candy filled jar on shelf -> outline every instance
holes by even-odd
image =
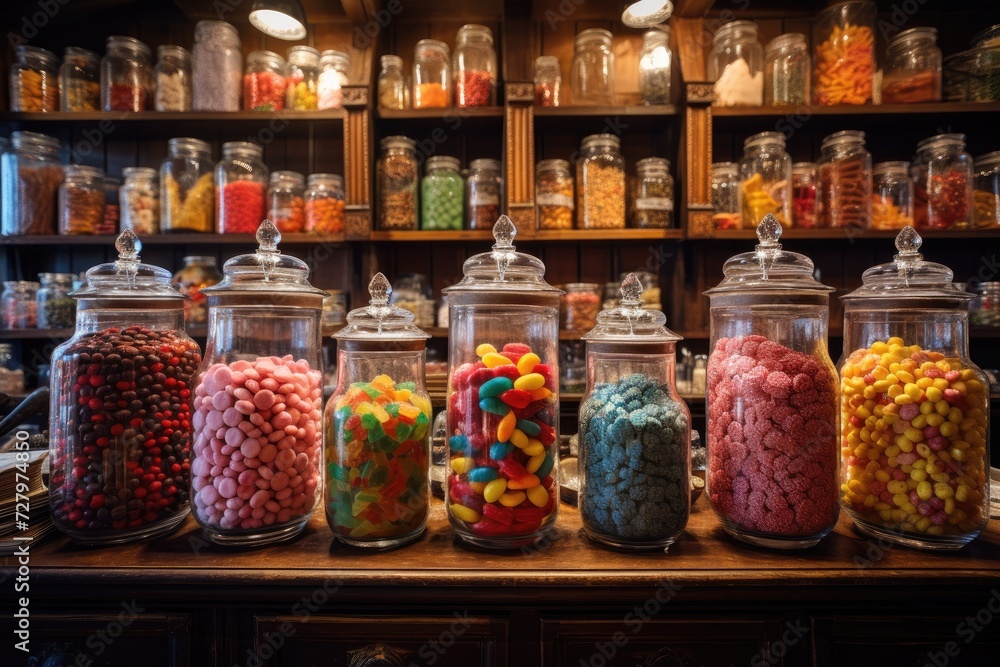
[[[468,24],[461,27],[457,33],[453,67],[455,83],[455,105],[459,107],[472,107],[492,105],[496,103],[497,59],[492,32],[489,27],[475,24]]]
[[[223,143],[222,158],[215,168],[215,184],[216,224],[219,233],[254,233],[266,214],[267,207],[265,201],[268,182],[268,170],[263,161],[263,147],[251,142],[236,141]]]
[[[764,53],[758,38],[758,27],[754,21],[732,21],[721,26],[714,34],[712,48],[708,62],[708,78],[714,82],[715,97],[713,104],[717,106],[759,106],[763,103],[764,80]]]
[[[875,34],[877,7],[875,2],[862,0],[845,2],[828,7],[813,21],[813,41],[814,51],[813,62],[812,101],[816,105],[866,104],[872,101],[876,66],[875,57]]]
[[[180,137],[170,139],[168,143],[168,155],[160,166],[160,225],[163,232],[215,232],[214,212],[215,196],[210,145],[205,141],[193,138]]]
[[[418,539],[425,529],[430,497],[429,474],[431,403],[425,387],[425,340],[430,336],[415,326],[412,313],[389,305],[390,283],[380,272],[369,282],[370,304],[349,313],[347,326],[334,335],[338,342],[338,385],[325,411],[326,447],[326,518],[338,540],[354,546],[380,548],[395,547]]]
[[[955,286],[950,268],[923,259],[920,236],[912,227],[906,227],[897,235],[894,261],[865,270],[862,286],[844,297],[844,355],[841,361],[841,503],[860,531],[874,538],[918,548],[941,550],[959,549],[980,534],[989,520],[989,381],[968,355],[969,304],[974,295]]]
[[[153,105],[153,95],[155,88],[155,78],[151,59],[152,55],[148,46],[139,40],[125,36],[108,36],[106,43],[106,52],[101,62],[101,93],[103,110],[136,112],[152,110]]]
[[[463,281],[444,290],[449,299],[450,321],[449,331],[448,454],[446,501],[449,518],[459,537],[471,544],[492,548],[515,548],[538,543],[554,525],[558,502],[557,472],[559,412],[558,332],[560,291],[544,281],[544,264],[535,257],[516,252],[513,243],[516,230],[510,219],[503,215],[494,227],[496,242],[491,252],[476,255],[465,261]]]
[[[201,291],[206,288],[217,284],[224,278],[218,269],[216,260],[214,256],[188,256],[183,258],[183,267],[172,277],[172,284],[177,290],[189,299],[184,302],[185,324],[199,324],[204,325],[207,321],[207,315],[206,296]]]
[[[792,161],[785,147],[785,137],[782,133],[770,131],[752,135],[744,141],[744,154],[739,164],[739,197],[743,228],[750,229],[767,214],[774,215],[780,223],[790,225],[792,220]]]
[[[78,304],[75,335],[53,351],[52,358],[50,412],[50,506],[54,525],[78,541],[97,544],[110,544],[152,537],[171,531],[187,517],[189,506],[189,457],[191,438],[192,385],[202,356],[198,345],[183,332],[183,296],[171,287],[169,271],[139,262],[140,243],[132,230],[125,230],[117,239],[118,261],[90,268],[84,286],[72,294]]]
[[[971,222],[974,161],[967,151],[964,134],[940,134],[921,141],[917,146],[917,156],[912,163],[911,170],[914,187],[914,219],[917,228],[937,229],[968,228]]]

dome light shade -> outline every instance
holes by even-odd
[[[289,41],[299,40],[305,38],[307,34],[305,12],[299,0],[255,0],[251,8],[249,19],[252,25],[263,33],[276,38]]]
[[[671,16],[673,9],[673,3],[669,0],[638,0],[628,5],[622,15],[622,21],[626,26],[634,28],[649,28],[664,22]]]

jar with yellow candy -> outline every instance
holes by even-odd
[[[791,207],[792,197],[792,160],[785,147],[785,136],[779,132],[761,132],[747,138],[744,143],[744,154],[739,164],[739,198],[743,229],[754,229],[766,215],[771,214],[786,228],[792,225]]]
[[[430,336],[415,326],[413,314],[389,304],[391,286],[383,274],[377,273],[369,283],[370,304],[349,313],[347,326],[335,335],[338,341],[338,387],[326,406],[325,421],[327,450],[326,517],[338,541],[358,547],[391,548],[416,540],[424,531],[428,513],[431,404],[425,388],[425,340]]]
[[[989,504],[989,388],[983,372],[970,360],[968,352],[968,306],[974,295],[956,287],[949,267],[926,261],[918,251],[923,240],[912,227],[906,226],[896,238],[897,253],[893,262],[869,268],[864,274],[862,287],[845,296],[844,355],[841,361],[841,442],[842,446],[841,503],[862,533],[913,547],[938,550],[957,549],[977,537],[987,524]]]

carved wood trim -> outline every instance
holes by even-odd
[[[346,209],[345,214],[345,233],[348,239],[368,239],[371,229],[371,152],[372,148],[371,125],[371,110],[367,107],[368,89],[364,87],[346,87],[344,101],[346,113],[343,128]],[[348,91],[352,91],[352,101],[348,105]]]
[[[688,236],[712,236],[713,225],[712,220],[711,189],[710,170],[712,151],[712,126],[711,103],[714,98],[714,86],[708,83],[690,83],[685,86],[686,99],[684,124],[685,130],[685,139],[686,227]],[[708,227],[704,226],[707,215]]]
[[[535,232],[534,181],[534,142],[533,109],[534,93],[533,83],[507,83],[508,103],[505,108],[505,157],[506,211],[514,223],[519,233],[530,236]]]

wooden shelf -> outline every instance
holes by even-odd
[[[533,235],[522,234],[515,239],[515,243],[564,241],[569,242],[582,242],[615,240],[622,241],[655,240],[678,240],[683,238],[683,230],[679,229],[575,229],[571,230],[539,230]],[[379,241],[400,242],[404,241],[447,242],[493,241],[492,230],[466,230],[454,231],[414,230],[412,231],[372,231],[370,241]]]
[[[447,231],[427,230],[395,230],[391,231],[371,231],[370,241],[386,241],[390,242],[413,241],[433,242],[448,241],[486,241],[493,240],[492,230],[451,230]]]
[[[173,234],[163,234],[140,236],[143,245],[239,245],[256,246],[257,242],[254,234],[181,233]],[[72,236],[50,235],[46,236],[0,236],[0,245],[40,246],[57,245],[106,245],[113,248],[116,235],[78,235]],[[343,243],[345,239],[343,234],[323,235],[300,233],[282,234],[281,243],[285,245]]]
[[[390,120],[433,120],[471,118],[495,118],[499,119],[504,117],[504,106],[488,106],[465,108],[456,107],[438,108],[397,110],[378,108],[375,113],[379,119]]]
[[[877,105],[793,106],[711,107],[712,118],[782,118],[788,116],[801,118],[811,116],[876,116],[952,114],[993,114],[1000,113],[1000,102],[940,102],[936,103],[890,104]]]
[[[852,243],[856,241],[894,239],[900,230],[821,229],[792,229],[783,230],[781,239],[806,240],[845,240]],[[937,230],[921,229],[918,233],[924,238],[973,240],[978,239],[1000,239],[1000,227],[991,228],[960,230]],[[704,238],[714,240],[756,240],[756,231],[751,229],[742,229],[738,230],[715,230],[713,236]]]
[[[652,118],[678,115],[678,108],[673,105],[633,105],[627,106],[605,105],[592,105],[582,106],[567,105],[555,107],[547,107],[535,106],[533,110],[534,114],[537,118],[567,118],[590,117],[647,117]]]
[[[92,123],[104,121],[115,123],[156,123],[181,121],[196,123],[221,123],[249,121],[255,122],[268,121],[273,118],[291,122],[316,121],[342,121],[346,114],[342,109],[300,112],[292,111],[257,112],[249,111],[227,112],[118,112],[114,111],[30,113],[20,112],[0,112],[0,122],[23,122],[63,124],[69,122]]]

